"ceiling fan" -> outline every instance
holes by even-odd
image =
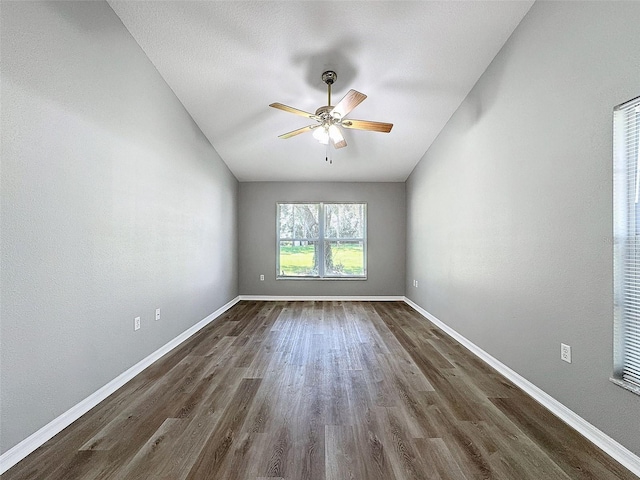
[[[327,84],[328,92],[328,105],[322,106],[316,110],[315,114],[304,111],[279,103],[271,103],[271,107],[309,118],[316,121],[317,123],[280,135],[279,138],[287,139],[305,132],[313,131],[313,136],[322,144],[327,145],[331,144],[337,149],[346,147],[347,143],[339,127],[388,133],[392,128],[394,124],[362,120],[348,119],[344,118],[357,106],[366,99],[366,95],[352,89],[335,106],[331,106],[331,86],[338,79],[335,71],[325,71],[322,75],[323,82]]]

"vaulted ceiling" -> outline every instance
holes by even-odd
[[[378,1],[362,2],[330,1],[113,1],[109,3],[239,181],[404,181],[534,2],[530,1]],[[331,69],[339,75],[332,92],[334,104],[351,88],[369,96],[348,117],[394,123],[391,133],[345,130],[348,147],[332,151],[333,165],[325,161],[325,149],[309,132],[284,140],[277,136],[314,122],[308,119],[268,107],[275,101],[311,112],[326,104],[327,91],[320,74]]]

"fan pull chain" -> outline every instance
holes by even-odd
[[[329,161],[330,164],[332,164],[332,160],[330,152],[329,144],[327,144],[326,147],[326,152],[325,161]]]

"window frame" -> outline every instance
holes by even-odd
[[[316,280],[329,281],[333,280],[346,281],[368,280],[368,203],[364,201],[278,201],[276,204],[276,280]],[[280,275],[280,246],[282,241],[318,241],[319,256],[322,260],[318,262],[318,275]],[[363,246],[363,275],[336,275],[326,274],[325,269],[325,242],[329,242],[338,241],[361,241]],[[318,239],[298,238],[280,238],[281,205],[318,205]],[[363,237],[341,238],[325,237],[325,228],[326,214],[325,205],[363,205]]]
[[[640,360],[640,352],[637,345],[640,340],[640,332],[636,331],[640,324],[637,303],[637,299],[640,294],[640,280],[636,275],[636,266],[640,254],[640,96],[615,107],[613,113],[614,196],[613,211],[614,225],[614,353],[612,382],[640,396],[640,380],[638,376]]]

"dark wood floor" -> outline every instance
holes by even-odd
[[[599,450],[402,302],[242,302],[148,369],[3,475],[2,479],[182,479],[339,480],[470,479],[550,480],[559,479],[637,479],[633,475]]]

